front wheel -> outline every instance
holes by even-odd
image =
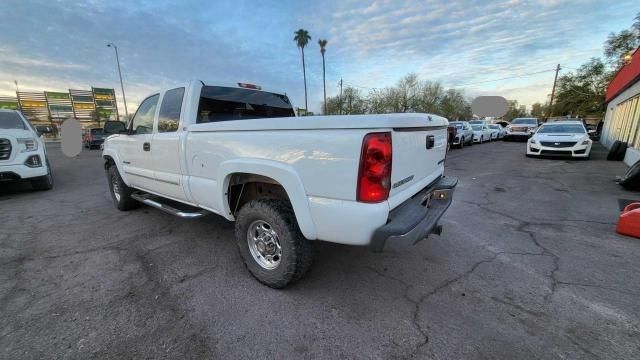
[[[302,277],[310,267],[312,260],[312,251],[310,242],[302,235],[291,207],[287,202],[276,199],[262,199],[251,201],[243,206],[238,214],[235,226],[235,236],[239,251],[249,272],[260,282],[272,288],[283,288],[292,282]]]
[[[119,174],[118,170],[116,165],[112,165],[107,168],[107,173],[109,188],[113,202],[117,209],[124,211],[130,210],[140,206],[140,203],[131,197],[131,195],[134,191],[134,189],[127,186]]]
[[[464,148],[465,143],[465,139],[463,137],[460,142],[459,148],[461,149]]]
[[[43,176],[31,181],[32,187],[36,190],[48,190],[53,189],[54,181],[51,167],[47,158],[45,161],[47,168],[47,175]]]

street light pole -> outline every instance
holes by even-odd
[[[118,50],[116,45],[112,43],[107,44],[107,47],[113,47],[115,51],[116,57],[119,76],[123,98],[125,112],[126,118],[127,116],[127,121],[129,120],[129,116],[127,107],[126,98],[123,82],[122,77],[119,59]]]

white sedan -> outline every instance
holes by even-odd
[[[501,139],[505,137],[506,131],[501,125],[497,124],[490,124],[489,127],[492,131],[492,139]]]
[[[472,127],[473,135],[473,139],[474,143],[482,143],[486,141],[491,141],[492,139],[492,131],[487,124],[474,124],[470,127]]]
[[[592,145],[592,141],[589,137],[587,131],[582,122],[576,121],[560,121],[562,122],[547,123],[538,128],[535,134],[527,141],[526,156],[565,156],[579,158],[589,158]]]

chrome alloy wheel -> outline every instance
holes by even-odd
[[[113,192],[115,197],[118,202],[120,202],[121,197],[120,193],[120,189],[118,179],[118,174],[114,171],[111,178]]]
[[[282,251],[279,238],[272,226],[263,220],[256,220],[250,224],[247,233],[247,241],[250,252],[255,261],[263,268],[267,270],[272,270],[278,267],[280,263],[282,255]]]

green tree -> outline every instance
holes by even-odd
[[[469,102],[465,98],[462,92],[456,89],[448,89],[445,93],[440,103],[440,114],[450,120],[462,120],[470,118],[472,116],[470,107]]]
[[[611,79],[613,72],[608,70],[606,66],[602,60],[598,58],[592,58],[589,62],[582,65],[575,73],[571,72],[560,77],[553,106],[553,115],[568,115],[583,116],[591,114],[601,114],[606,110],[604,102],[604,97],[606,88]]]
[[[547,106],[544,105],[538,102],[537,102],[533,104],[532,103],[531,112],[531,117],[535,117],[540,119],[545,117],[547,113]]]
[[[298,31],[294,32],[295,36],[294,35],[294,40],[297,46],[301,51],[302,58],[303,74],[304,83],[305,103],[305,110],[306,108],[308,111],[307,95],[306,70],[304,53],[304,49],[311,39],[311,37],[308,32],[308,31],[301,28]]]
[[[326,115],[327,111],[327,107],[326,86],[326,78],[325,73],[326,75],[325,66],[325,58],[326,46],[328,42],[327,40],[322,39],[318,41],[318,43],[320,47],[320,51],[322,56],[323,70],[323,86],[324,108],[324,112]]]
[[[522,117],[526,116],[526,114],[521,108],[519,105],[517,100],[508,100],[508,103],[509,107],[507,112],[504,116],[503,114],[503,119],[510,121],[515,118]]]
[[[634,19],[635,21],[630,29],[623,30],[618,33],[610,33],[605,43],[604,53],[609,63],[617,69],[623,66],[627,61],[630,54],[640,46],[640,11]]]
[[[327,115],[339,115],[342,108],[342,114],[352,115],[357,114],[364,114],[368,113],[368,101],[361,91],[353,87],[348,86],[343,89],[343,95],[341,100],[339,95],[327,99]]]

